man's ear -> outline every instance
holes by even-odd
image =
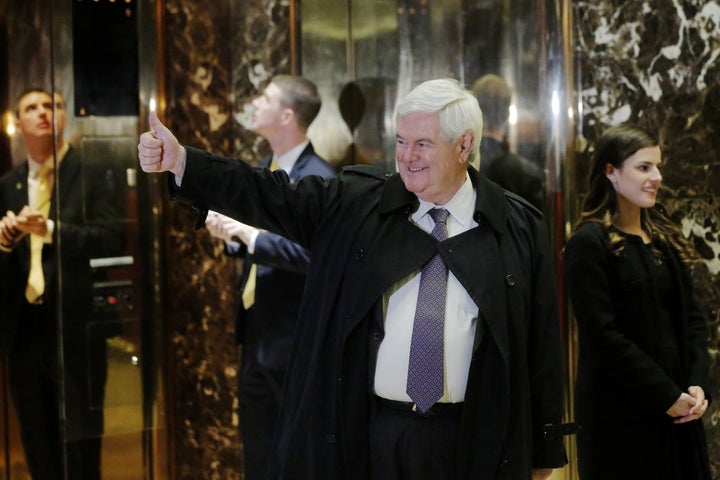
[[[456,148],[461,157],[466,162],[472,150],[472,147],[474,143],[475,137],[474,133],[468,129],[463,134]]]
[[[281,114],[281,118],[283,123],[288,124],[292,122],[295,118],[295,114],[293,110],[290,108],[284,108]]]

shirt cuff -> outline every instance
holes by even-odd
[[[249,254],[254,254],[256,241],[260,231],[259,229],[254,229],[254,230],[251,234],[250,239],[247,245],[247,249]]]

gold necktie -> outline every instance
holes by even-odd
[[[30,241],[31,256],[30,261],[30,269],[26,291],[26,299],[31,303],[36,302],[43,294],[45,290],[45,282],[42,263],[42,252],[44,243],[44,239],[41,235],[30,234]],[[32,206],[47,218],[50,210],[50,202],[52,190],[52,166],[43,165],[39,170],[33,196]]]
[[[250,268],[248,273],[248,277],[245,284],[242,295],[242,299],[243,305],[246,310],[250,308],[254,303],[255,297],[255,293],[256,275],[257,271],[256,264],[253,263]]]
[[[242,299],[243,305],[246,310],[250,308],[254,304],[255,296],[257,269],[255,264],[253,263],[248,273],[248,277],[245,284],[242,294]],[[279,165],[275,157],[273,156],[272,160],[268,168],[272,171],[279,169]]]

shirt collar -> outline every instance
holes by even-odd
[[[473,220],[473,216],[476,202],[476,193],[468,174],[466,174],[465,180],[459,190],[445,205],[439,206],[433,203],[419,199],[419,207],[412,215],[412,220],[416,222],[433,208],[441,208],[446,209],[457,222],[467,228]]]
[[[473,215],[476,222],[480,223],[482,219],[486,220],[497,232],[501,233],[507,231],[508,203],[506,195],[500,187],[478,172],[474,167],[470,166],[468,171],[475,197],[475,202]],[[409,218],[413,211],[417,210],[419,200],[417,196],[406,189],[399,173],[381,175],[376,173],[376,177],[386,180],[381,197],[379,207],[379,212],[384,215],[397,212]]]
[[[29,156],[27,158],[28,162],[29,172],[29,177],[36,177],[39,170],[44,164],[36,161]],[[66,141],[61,148],[56,152],[56,157],[55,168],[59,168],[60,163],[68,151],[69,149],[69,145]],[[52,163],[53,159],[51,158],[46,161]]]
[[[291,149],[287,152],[279,156],[274,157],[278,164],[281,169],[288,173],[290,173],[298,159],[309,143],[309,140],[305,140],[305,141],[297,145]]]

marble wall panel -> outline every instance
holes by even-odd
[[[234,319],[232,305],[234,300],[237,265],[223,254],[222,245],[204,230],[194,231],[195,213],[190,207],[172,203],[168,204],[166,250],[167,265],[167,340],[169,429],[171,437],[172,479],[241,479],[241,445],[238,434],[237,391],[238,354],[234,341]],[[254,161],[263,149],[263,143],[246,129],[249,103],[257,95],[260,82],[276,71],[289,68],[289,2],[263,0],[167,0],[163,6],[164,74],[166,96],[165,121],[183,143]]]
[[[604,127],[625,122],[638,124],[658,134],[664,156],[662,201],[674,212],[673,216],[693,240],[702,257],[702,264],[694,271],[697,293],[711,326],[711,352],[713,356],[711,393],[715,399],[720,398],[720,137],[720,23],[720,5],[717,1],[679,0],[618,1],[612,0],[580,0],[575,3],[575,49],[580,108],[577,177],[578,185],[584,185],[593,142]],[[720,477],[720,406],[716,400],[705,418],[714,479]]]
[[[267,143],[259,137],[249,132],[252,112],[251,102],[257,97],[273,75],[293,73],[291,63],[291,49],[293,45],[290,38],[291,12],[292,8],[288,0],[269,0],[248,2],[240,0],[233,0],[231,43],[235,46],[242,45],[243,48],[231,48],[232,113],[235,131],[232,147],[235,155],[253,164],[270,152]]]

